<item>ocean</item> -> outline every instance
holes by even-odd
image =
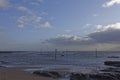
[[[29,66],[33,65],[31,66],[47,65],[69,65],[85,67],[107,67],[104,65],[104,61],[120,61],[120,52],[118,51],[98,51],[97,53],[94,51],[56,51],[58,52],[50,51],[41,51],[43,52],[35,51],[11,51],[9,52],[0,52],[0,65],[3,66]]]

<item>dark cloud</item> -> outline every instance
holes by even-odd
[[[95,32],[88,35],[90,38],[99,43],[113,43],[120,42],[120,29],[111,29],[113,28],[106,30],[105,31]]]
[[[118,43],[120,42],[120,29],[109,28],[107,29],[102,31],[98,31],[88,34],[87,37],[83,37],[83,38],[76,36],[68,36],[70,35],[66,36],[61,36],[47,40],[45,41],[48,43],[50,43],[56,45],[83,45],[98,44],[105,43],[109,44]]]

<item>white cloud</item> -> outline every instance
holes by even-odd
[[[40,28],[51,28],[52,27],[51,23],[47,21],[48,22],[44,22],[46,23],[36,25],[35,28],[39,29]]]
[[[18,22],[17,26],[18,28],[31,27],[38,29],[41,28],[51,28],[52,26],[50,22],[46,20],[46,22],[44,18],[43,20],[43,16],[46,16],[48,14],[44,12],[39,13],[39,14],[34,12],[33,9],[31,9],[25,6],[17,6],[14,8],[20,11],[20,12],[24,12],[25,14],[18,17],[17,20],[17,24]],[[44,1],[42,0],[31,0],[30,3],[33,2],[40,3]],[[27,1],[26,1],[24,2],[29,2]]]
[[[17,21],[18,23],[18,27],[21,28],[22,28],[29,25],[35,26],[35,25],[39,24],[42,18],[43,17],[37,16],[20,16]]]
[[[69,44],[70,46],[75,46],[75,45],[86,45],[87,44],[88,45],[88,44],[91,44],[92,42],[91,39],[89,37],[84,37],[84,38],[82,38],[78,36],[75,36],[75,35],[60,35],[54,38],[51,38],[51,39],[46,40],[46,42],[54,45],[65,45],[68,46]],[[90,42],[89,41],[90,41]],[[90,42],[91,42],[91,43]]]
[[[36,16],[35,22],[40,22],[42,19],[42,17],[38,16],[37,18]]]
[[[51,26],[50,22],[45,22],[43,25],[43,27],[50,28]]]
[[[17,21],[18,22],[18,26],[16,27],[21,28],[22,28],[26,27],[31,26],[37,29],[42,28],[51,28],[52,27],[51,23],[47,21],[45,22],[40,22],[42,21],[42,17],[38,16],[20,16]]]
[[[32,5],[38,6],[45,0],[35,0],[30,3]]]
[[[18,17],[17,21],[18,23],[17,27],[19,28],[23,28],[26,27],[31,26],[37,29],[38,28],[48,28],[52,27],[51,23],[47,21],[42,22],[44,21],[41,20],[44,18],[36,14],[30,9],[24,6],[20,6],[16,8],[18,9],[18,10],[26,12],[27,14],[23,16]],[[43,0],[39,0],[41,1]]]
[[[17,7],[18,10],[26,12],[27,14],[31,14],[26,16],[25,14],[25,16],[21,16],[17,19],[18,25],[17,27],[19,28],[23,28],[31,25],[31,26],[35,26],[39,24],[42,19],[42,17],[40,16],[38,16],[35,14],[29,9],[23,6],[21,6]]]
[[[4,8],[9,7],[9,3],[8,0],[0,0],[0,7]]]
[[[22,24],[25,24],[31,21],[33,19],[31,17],[23,16],[22,16],[18,18],[18,22]]]
[[[76,40],[80,39],[80,37],[71,35],[63,34],[65,35],[57,35],[59,36],[55,38],[59,38],[68,39],[68,38],[72,40]]]
[[[103,4],[103,7],[110,7],[116,4],[120,4],[120,0],[111,0]]]
[[[31,10],[24,6],[20,6],[16,8],[19,8],[17,9],[25,12],[26,12],[30,14],[34,14],[33,13]]]
[[[31,20],[32,19],[28,19],[30,18],[25,16],[20,16],[17,21],[18,22],[18,26],[16,27],[20,28],[24,28],[27,24],[28,25]]]
[[[118,22],[114,24],[110,24],[105,26],[101,25],[97,25],[96,27],[97,31],[105,31],[111,29],[119,29],[120,31],[120,22]]]

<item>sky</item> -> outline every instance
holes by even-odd
[[[120,0],[0,0],[0,50],[3,51],[31,51],[52,50],[56,49],[61,50],[75,50],[88,51],[95,50],[96,48],[101,51],[103,50],[107,51],[109,50],[116,51],[120,50]]]

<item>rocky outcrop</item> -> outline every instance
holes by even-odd
[[[108,67],[105,68],[97,69],[97,72],[92,71],[94,72],[88,72],[88,73],[80,71],[76,72],[72,71],[74,72],[69,72],[71,71],[67,72],[57,71],[58,70],[51,71],[53,70],[45,71],[34,71],[33,74],[41,76],[49,77],[54,78],[59,78],[63,77],[61,78],[65,77],[66,78],[67,76],[68,80],[120,80],[120,68],[118,67],[113,67],[107,68]],[[85,70],[89,71],[86,69],[85,69]]]
[[[118,67],[114,68],[110,67],[112,68],[107,68],[99,71],[105,72],[114,73],[120,73],[120,68],[116,68]]]
[[[81,74],[83,73],[79,74],[78,73],[76,74],[71,74],[70,79],[71,80],[120,80],[120,74],[116,74],[118,73],[114,74],[116,73],[113,74],[111,73],[107,73],[93,74]]]
[[[58,78],[62,76],[57,72],[53,71],[34,71],[33,74],[46,77]]]
[[[120,67],[120,61],[105,61],[104,64],[108,66],[111,66]]]

